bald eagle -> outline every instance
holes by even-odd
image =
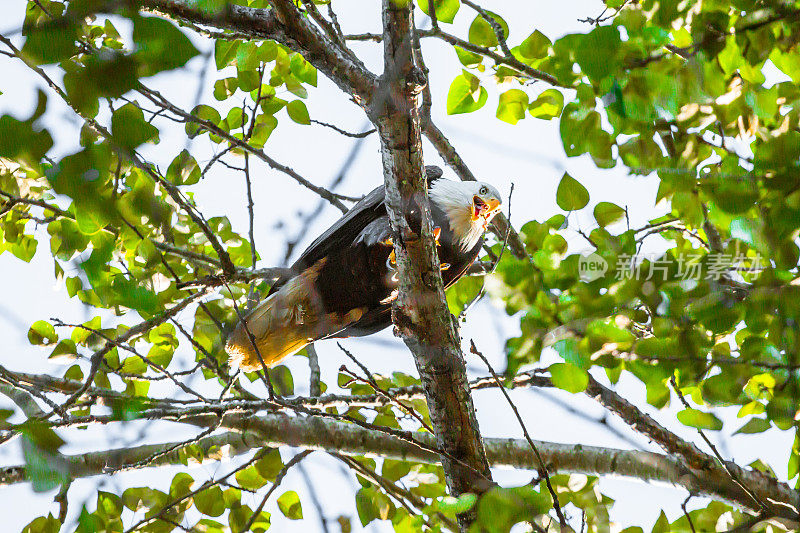
[[[269,367],[318,339],[370,335],[391,325],[391,304],[397,295],[397,278],[391,228],[384,200],[384,187],[380,186],[369,193],[309,246],[291,267],[291,274],[276,281],[267,297],[239,323],[228,339],[226,349],[232,366],[251,371],[262,368],[261,359]],[[482,245],[484,231],[501,205],[500,194],[493,186],[480,182],[455,182],[443,178],[441,169],[430,166],[426,168],[432,218],[445,288],[454,284],[476,258]],[[419,228],[419,213],[413,206],[405,215],[412,228]]]

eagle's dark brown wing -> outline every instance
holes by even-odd
[[[381,185],[373,190],[358,202],[346,213],[329,228],[312,242],[291,267],[294,274],[277,279],[268,293],[273,293],[295,275],[314,265],[316,262],[334,252],[350,246],[356,242],[377,238],[370,234],[362,235],[366,229],[367,232],[378,230],[382,232],[388,231],[388,226],[370,227],[371,223],[382,217],[387,217],[385,202],[385,187]],[[442,177],[443,173],[440,168],[433,165],[425,167],[428,185]],[[378,240],[386,240],[387,234]]]
[[[244,369],[258,368],[262,361],[270,366],[297,351],[310,342],[323,338],[369,335],[391,325],[391,303],[396,298],[397,280],[392,258],[391,228],[384,202],[384,186],[373,190],[310,245],[293,264],[291,275],[277,281],[266,298],[237,327],[229,337],[226,347],[232,364]],[[442,272],[445,286],[450,286],[462,275],[479,251],[480,242],[472,250],[462,251],[449,224],[449,219],[441,209],[433,208],[432,212],[434,224],[440,227],[440,259],[450,267]],[[441,177],[441,170],[434,168],[426,168],[430,183]],[[415,206],[407,206],[406,216],[411,226],[415,225]],[[416,209],[416,226],[420,225]],[[250,333],[255,337],[255,346],[251,340]]]

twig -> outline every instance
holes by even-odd
[[[766,504],[759,499],[752,491],[741,482],[729,466],[727,461],[724,460],[714,444],[710,440],[700,428],[696,428],[697,432],[712,451],[719,463],[725,470],[728,474],[733,482],[738,486],[755,502],[757,507],[763,511],[768,511]],[[692,409],[677,385],[674,375],[670,377],[670,384],[685,408]]]
[[[334,130],[343,135],[354,138],[364,138],[377,131],[374,127],[370,129],[360,133],[355,133],[349,132],[338,127],[334,125],[314,119],[310,119],[310,122],[315,123],[320,125]]]
[[[690,492],[682,503],[681,507],[685,516],[687,520],[692,533],[696,533],[696,531],[691,517],[688,511],[686,506],[689,501],[693,496]]]
[[[262,510],[269,498],[281,483],[291,467],[297,464],[310,454],[312,453],[312,450],[304,450],[297,454],[289,461],[288,461],[278,473],[275,478],[272,485],[262,499],[260,503],[254,511],[248,521],[243,527],[241,531],[243,533],[248,532]]]
[[[323,533],[329,533],[328,523],[328,519],[325,514],[323,507],[317,492],[317,485],[311,479],[303,463],[298,465],[298,470],[309,492],[310,498],[319,518],[321,528]]]
[[[337,343],[338,347],[362,370],[366,376],[367,381],[372,388],[379,394],[384,396],[396,405],[413,417],[428,431],[433,434],[433,430],[413,408],[404,404],[385,390],[380,387],[371,372],[354,356],[338,342]],[[340,370],[346,369],[343,366]]]
[[[308,355],[310,373],[309,380],[309,394],[313,397],[319,397],[321,394],[321,385],[320,368],[318,360],[318,355],[314,343],[311,343],[306,346],[306,351]]]
[[[487,367],[498,386],[514,413],[526,439],[538,460],[539,466],[538,472],[544,479],[553,500],[553,507],[558,517],[560,526],[564,531],[567,527],[567,522],[559,503],[558,497],[552,485],[546,465],[528,432],[523,420],[516,406],[505,389],[502,385],[499,378],[486,357],[477,349],[473,340],[470,340],[470,351],[481,359]]]

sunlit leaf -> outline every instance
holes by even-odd
[[[589,200],[589,194],[586,188],[568,174],[566,172],[562,177],[557,188],[556,201],[559,207],[566,211],[580,210],[588,204]]]
[[[481,86],[477,77],[466,71],[462,71],[462,74],[456,77],[451,84],[447,96],[447,113],[452,114],[469,113],[480,109],[486,102],[488,98],[488,93],[485,88]]]

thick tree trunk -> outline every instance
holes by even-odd
[[[410,5],[402,6],[391,0],[383,0],[384,46],[384,73],[371,109],[372,118],[378,129],[381,140],[387,207],[395,234],[395,249],[399,274],[399,295],[395,305],[393,319],[398,331],[413,354],[424,387],[438,446],[444,452],[441,458],[450,492],[455,496],[466,492],[481,493],[491,485],[491,475],[482,442],[467,381],[465,365],[456,328],[447,307],[431,227],[421,143],[420,120],[416,98],[425,80],[423,72],[414,64],[412,50],[413,19]],[[413,205],[420,210],[422,223],[419,235],[412,230],[403,214]],[[472,518],[466,515],[461,521],[463,528]]]

